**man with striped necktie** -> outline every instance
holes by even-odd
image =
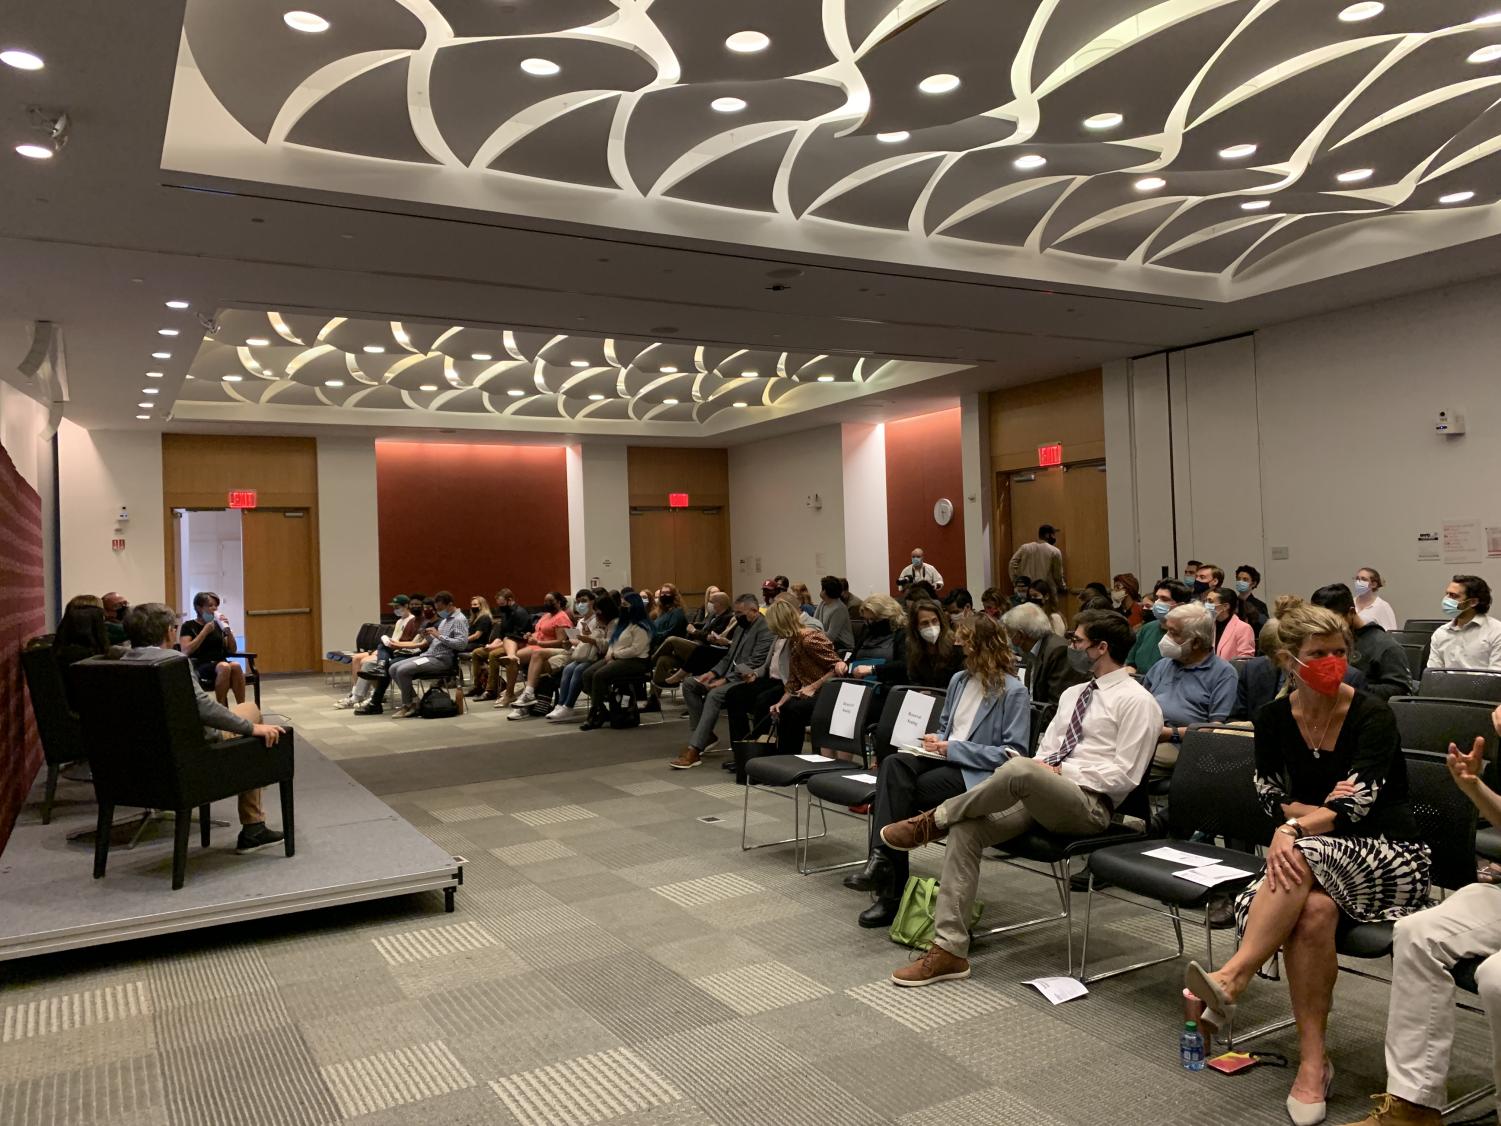
[[[947,838],[935,923],[935,941],[925,957],[898,970],[891,978],[898,986],[921,986],[970,976],[968,917],[976,895],[982,850],[1016,837],[1035,825],[1062,834],[1087,835],[1107,828],[1117,806],[1140,784],[1150,765],[1163,723],[1161,707],[1123,666],[1133,640],[1124,617],[1111,611],[1085,611],[1078,616],[1066,640],[1089,661],[1091,680],[1063,691],[1055,717],[1041,739],[1034,759],[1014,754],[985,782],[913,818],[885,826],[880,835],[886,846],[907,852],[932,841]]]

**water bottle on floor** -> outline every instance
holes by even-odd
[[[1204,1041],[1195,1021],[1186,1021],[1180,1040],[1180,1055],[1183,1068],[1192,1071],[1202,1071],[1205,1065]]]

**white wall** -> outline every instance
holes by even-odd
[[[628,449],[623,445],[588,444],[568,447],[566,463],[568,474],[568,508],[572,585],[575,590],[597,584],[616,590],[629,575],[631,554],[629,504]]]
[[[350,648],[362,623],[378,621],[384,606],[379,585],[378,521],[373,438],[321,438],[317,442],[319,545],[320,560],[322,651]]]
[[[850,423],[842,426],[843,491],[844,499],[844,569],[832,572],[848,579],[852,592],[861,597],[873,592],[886,592],[890,589],[887,506],[887,478],[884,425]]]
[[[822,574],[846,574],[845,518],[846,504],[841,428],[832,426],[730,448],[729,477],[733,585],[737,591],[756,588],[763,578],[780,573],[815,588]],[[883,491],[881,552],[884,563],[885,545],[884,468],[881,477]]]
[[[161,438],[156,432],[114,431],[88,431],[64,419],[58,433],[60,536],[59,549],[64,600],[76,594],[118,591],[135,604],[151,601],[166,601]],[[111,551],[111,539],[121,535],[127,542],[123,551]],[[122,526],[116,519],[122,506],[128,509],[130,520]]]
[[[255,648],[244,612],[244,582],[242,512],[237,510],[199,512],[184,512],[180,518],[182,557],[178,572],[182,585],[173,602],[185,618],[191,614],[194,594],[212,590],[221,600],[221,612],[228,620],[242,650],[254,652]]]
[[[993,514],[992,484],[993,478],[990,444],[990,422],[988,396],[984,394],[968,394],[961,397],[961,454],[963,489],[962,511],[964,521],[967,586],[973,593],[993,586],[992,518]]]

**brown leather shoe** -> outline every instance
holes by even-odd
[[[893,984],[903,987],[920,987],[947,980],[958,980],[970,977],[970,962],[950,953],[934,943],[923,957],[894,972],[891,976]]]
[[[670,768],[684,770],[701,765],[701,753],[690,745],[676,759],[669,762]]]
[[[935,810],[927,810],[914,817],[884,826],[880,834],[882,841],[891,848],[901,851],[910,851],[936,840],[943,839],[947,834],[947,829],[938,826],[935,819]]]
[[[1380,1104],[1368,1116],[1349,1126],[1442,1126],[1443,1120],[1440,1110],[1418,1105],[1390,1094],[1371,1097]]]

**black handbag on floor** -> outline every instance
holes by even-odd
[[[459,709],[450,691],[440,686],[434,685],[425,691],[419,702],[417,714],[419,718],[447,718],[459,715]]]
[[[768,714],[762,721],[753,727],[748,738],[734,741],[732,745],[735,769],[735,782],[743,786],[747,781],[746,765],[750,759],[775,754],[778,748],[775,717]],[[757,731],[764,725],[767,729],[759,735]]]
[[[606,697],[607,723],[611,729],[624,729],[637,727],[641,724],[640,712],[636,694],[638,682],[626,680],[612,683]]]

